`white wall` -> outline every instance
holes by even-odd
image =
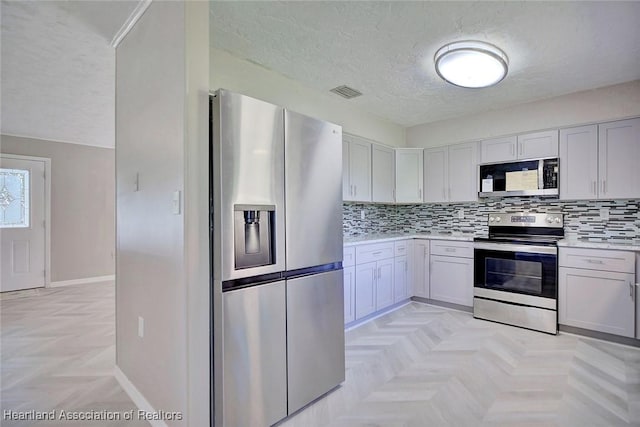
[[[300,113],[336,123],[343,127],[343,131],[389,145],[399,147],[405,146],[405,136],[403,127],[349,105],[349,101],[331,93],[323,93],[305,86],[280,74],[234,56],[223,50],[211,48],[211,71],[210,86],[212,91],[222,88],[237,92],[289,108]]]
[[[0,135],[0,153],[51,158],[51,172],[49,178],[51,182],[51,282],[59,282],[113,275],[115,271],[115,154],[114,149],[14,136]]]
[[[156,411],[182,411],[184,420],[166,422],[172,426],[197,426],[209,424],[209,377],[208,182],[207,163],[208,141],[208,2],[168,2],[154,1],[118,47],[116,54],[116,168],[117,255],[116,276],[116,364]],[[179,215],[172,210],[173,193],[182,191],[183,203]],[[138,337],[138,316],[144,317],[144,337]],[[136,174],[139,182],[138,190],[134,188]]]
[[[464,117],[440,121],[411,127],[406,130],[407,147],[432,147],[517,133],[613,120],[630,117],[640,116],[640,80],[630,82],[561,96],[523,104],[509,108],[485,112]]]

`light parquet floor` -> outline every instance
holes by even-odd
[[[282,423],[280,427],[311,427],[534,426],[640,426],[640,349],[627,347],[565,334],[554,336],[474,319],[470,314],[417,303],[412,303],[346,333],[346,381],[342,386]],[[1,410],[41,410],[62,409],[80,411],[128,411],[136,408],[112,376],[114,360],[114,283],[105,283],[45,290],[28,297],[0,301]],[[52,423],[10,422],[0,421],[1,426],[23,426],[94,425],[135,427],[148,424],[141,422]]]
[[[138,409],[122,389],[113,376],[115,360],[115,287],[113,281],[98,284],[78,285],[61,288],[42,289],[21,298],[8,298],[0,300],[0,423],[2,427],[83,425],[135,427],[150,425],[145,421],[72,421],[59,419],[59,411],[98,412],[105,411],[122,413]],[[3,418],[4,410],[23,411],[50,411],[54,409],[58,411],[56,421],[11,421]]]
[[[333,427],[509,426],[640,426],[640,349],[564,334],[553,336],[475,319],[470,314],[412,302],[401,309],[347,332],[346,345],[347,378],[341,387],[282,423],[282,427],[310,427],[327,425]]]

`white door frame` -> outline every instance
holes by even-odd
[[[23,160],[38,161],[44,162],[45,168],[45,228],[45,288],[50,287],[51,281],[51,243],[51,190],[51,159],[49,158],[31,156],[0,153],[0,158]]]

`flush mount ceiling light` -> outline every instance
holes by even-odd
[[[454,85],[467,88],[480,88],[494,85],[504,79],[508,70],[508,59],[505,53],[495,46],[481,41],[460,41],[447,44],[437,51],[434,58],[436,71],[441,78]]]

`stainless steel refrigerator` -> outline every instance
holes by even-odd
[[[288,416],[339,385],[345,376],[344,351],[342,248],[342,133],[340,126],[302,115],[266,102],[220,89],[211,98],[211,141],[210,182],[212,293],[211,317],[212,321],[212,420],[216,426],[269,426]]]

